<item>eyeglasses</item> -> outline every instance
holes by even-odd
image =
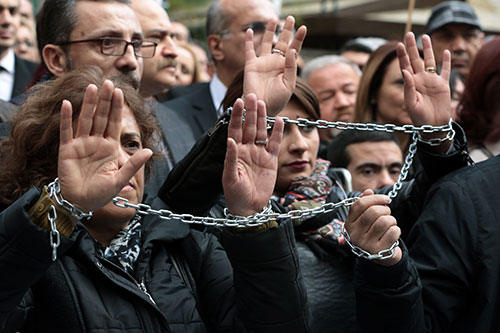
[[[252,29],[255,35],[264,34],[267,28],[267,22],[258,21],[254,21],[244,26],[241,30],[242,32],[246,32],[246,30],[251,29]],[[275,35],[279,35],[282,31],[282,27],[279,23],[276,27],[275,31]],[[230,33],[230,29],[225,29],[219,33],[221,36],[226,35]]]
[[[267,27],[267,22],[257,21],[255,21],[248,24],[241,29],[244,32],[249,29],[253,29],[254,34],[262,34],[266,31]],[[275,31],[275,35],[279,35],[282,31],[282,27],[279,23],[276,27]]]
[[[64,45],[76,43],[93,42],[100,44],[100,49],[101,53],[105,55],[118,56],[123,56],[126,52],[128,46],[132,45],[134,51],[134,55],[138,57],[146,58],[150,58],[154,56],[156,48],[158,43],[152,41],[144,40],[138,40],[128,41],[122,38],[105,37],[103,38],[89,39],[83,40],[69,41],[57,43],[57,45]]]

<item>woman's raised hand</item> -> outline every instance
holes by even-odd
[[[72,114],[72,104],[68,101],[63,101],[61,108],[60,137],[58,168],[58,174],[62,194],[66,200],[77,205],[85,211],[90,211],[103,206],[111,201],[129,181],[132,177],[146,162],[152,155],[151,149],[142,149],[137,152],[122,166],[118,162],[121,149],[122,110],[124,106],[123,92],[119,89],[115,89],[112,81],[106,80],[99,94],[96,85],[89,85],[86,90],[81,111],[77,122],[76,133],[73,129]]]
[[[245,97],[245,103],[239,98],[234,104],[229,125],[227,149],[222,179],[224,191],[228,209],[231,214],[242,216],[248,216],[262,210],[269,200],[274,190],[277,172],[279,145],[281,141],[283,129],[283,121],[278,117],[268,141],[266,114],[266,106],[263,101],[258,101],[254,93]],[[243,112],[244,106],[246,110],[244,121],[244,125],[242,125]]]
[[[290,98],[295,87],[296,75],[297,75],[296,58],[300,51],[307,31],[305,26],[299,27],[294,36],[293,31],[295,21],[293,17],[289,16],[286,20],[283,30],[278,37],[278,41],[273,48],[273,41],[277,24],[275,20],[269,21],[259,49],[259,55],[257,56],[255,51],[253,39],[253,33],[250,29],[246,32],[245,55],[246,60],[243,92],[245,97],[250,93],[256,94],[257,98],[265,102],[267,110],[268,116],[276,116],[285,106]]]
[[[441,73],[437,74],[437,66],[432,48],[431,40],[428,35],[424,35],[422,39],[424,59],[420,57],[416,43],[414,34],[410,32],[405,37],[406,46],[400,42],[397,47],[397,52],[401,70],[403,74],[405,84],[404,93],[404,99],[405,107],[409,114],[415,126],[429,125],[440,126],[448,123],[451,117],[451,97],[449,85],[449,81],[451,65],[451,53],[447,50],[444,51]],[[422,133],[421,136],[427,139],[446,136],[445,132],[439,132],[435,133]],[[445,143],[434,148],[439,151],[447,151],[451,141],[445,141]]]

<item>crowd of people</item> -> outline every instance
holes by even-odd
[[[401,42],[364,36],[351,39],[339,51],[304,61],[300,55],[308,27],[296,27],[293,16],[284,16],[271,0],[212,0],[206,14],[206,41],[194,41],[187,25],[171,17],[157,0],[44,0],[36,11],[29,0],[0,0],[0,158],[0,272],[0,331],[7,332],[497,332],[500,328],[497,318],[500,257],[497,196],[500,144],[500,36],[486,39],[480,20],[467,1],[444,1],[433,7],[422,37],[409,32]]]

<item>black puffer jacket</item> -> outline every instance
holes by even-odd
[[[499,314],[500,310],[500,194],[499,190],[500,156],[458,171],[444,178],[429,191],[424,210],[408,237],[406,242],[408,249],[403,252],[403,259],[392,267],[382,267],[363,261],[359,261],[356,275],[360,317],[366,332],[500,332]]]
[[[0,328],[2,332],[205,332],[303,332],[307,330],[306,298],[298,266],[292,228],[288,222],[260,233],[224,234],[222,247],[214,236],[191,230],[189,226],[179,221],[166,221],[150,216],[142,220],[142,249],[136,264],[135,275],[131,276],[119,267],[98,255],[95,250],[94,242],[83,225],[78,224],[70,239],[64,238],[58,250],[58,261],[52,262],[48,231],[38,227],[30,221],[26,211],[39,199],[40,190],[32,189],[0,214]],[[199,301],[191,294],[195,290]],[[195,286],[187,287],[194,280]],[[158,199],[157,208],[162,207]]]

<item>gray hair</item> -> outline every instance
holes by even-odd
[[[350,66],[359,77],[362,73],[358,66],[347,59],[341,56],[335,55],[324,55],[326,56],[321,56],[313,59],[306,64],[302,71],[301,77],[307,82],[309,77],[314,71],[322,69],[326,67],[341,63],[344,63]]]
[[[220,33],[224,30],[227,29],[231,22],[231,19],[229,14],[225,12],[220,3],[220,1],[216,0],[210,6],[207,12],[206,25],[206,31],[207,35]]]

